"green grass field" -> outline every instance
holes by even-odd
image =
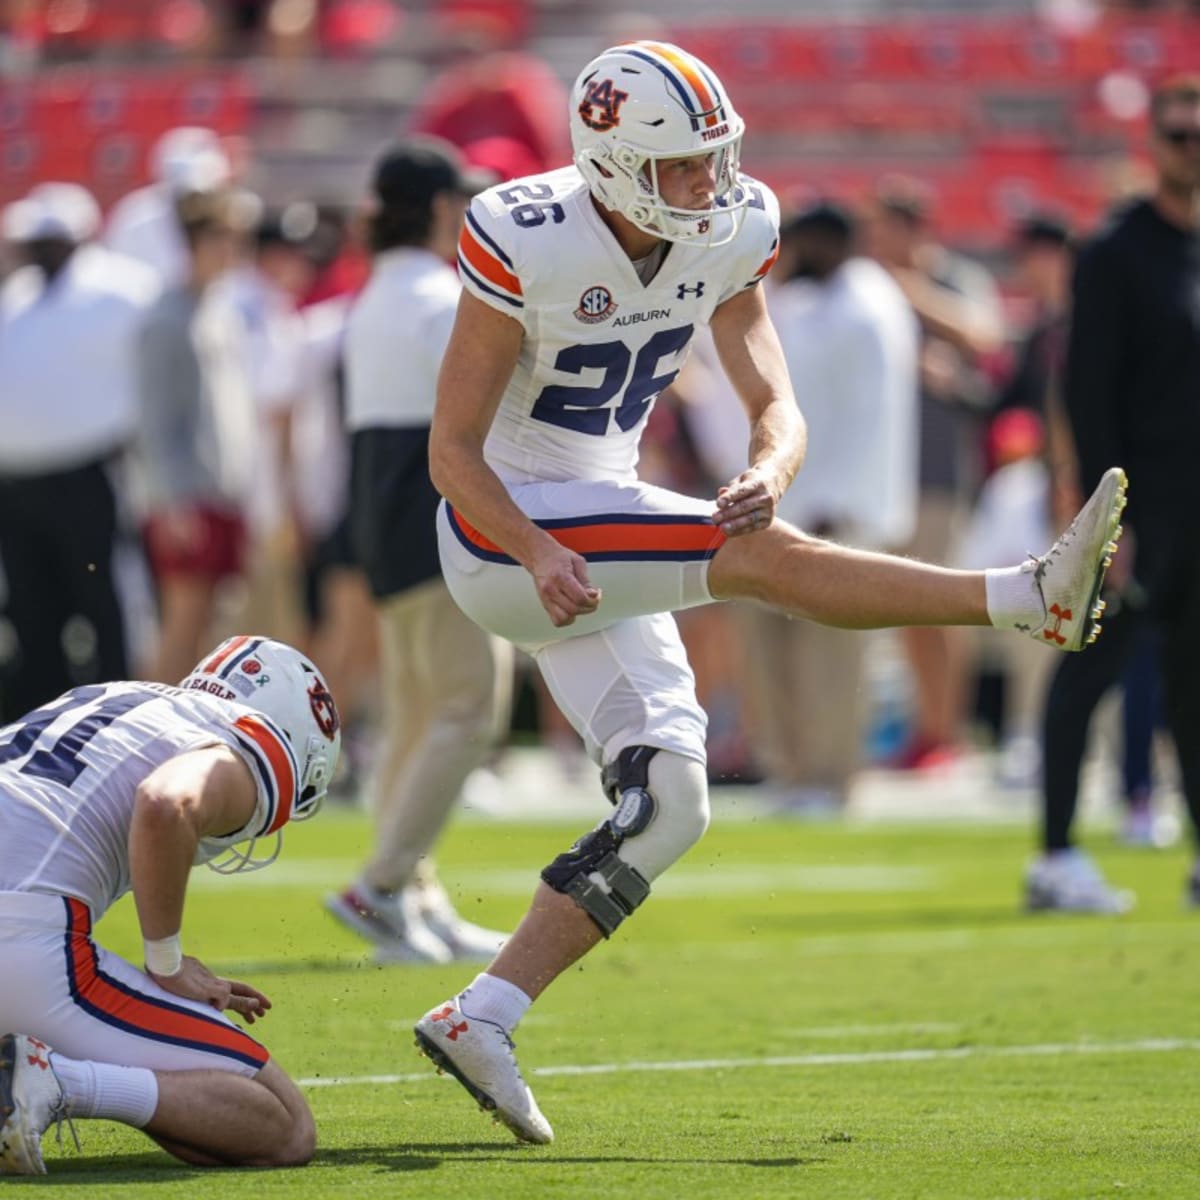
[[[415,1052],[409,1027],[424,1010],[468,982],[475,968],[378,967],[319,907],[322,893],[350,879],[369,832],[365,817],[336,811],[289,832],[283,858],[267,871],[238,881],[196,872],[185,924],[186,946],[219,971],[258,983],[276,1003],[260,1034],[286,1069],[306,1083],[320,1131],[320,1150],[307,1169],[208,1173],[176,1165],[139,1134],[105,1122],[80,1123],[83,1155],[46,1141],[50,1178],[1,1184],[41,1187],[63,1197],[251,1197],[664,1197],[977,1198],[1194,1197],[1200,1192],[1199,915],[1181,908],[1185,854],[1108,850],[1101,834],[1092,839],[1113,879],[1140,892],[1137,912],[1120,920],[1020,915],[1017,886],[1030,841],[1026,830],[949,827],[815,827],[771,820],[721,824],[673,871],[615,939],[550,989],[518,1031],[519,1058],[557,1137],[551,1148],[521,1146]],[[459,823],[443,845],[442,873],[463,914],[501,927],[519,918],[540,867],[569,842],[573,827]],[[139,940],[127,900],[98,929],[104,944],[133,957]]]

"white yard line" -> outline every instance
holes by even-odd
[[[552,1066],[535,1068],[526,1073],[537,1077],[580,1076],[632,1073],[685,1072],[763,1068],[793,1068],[938,1061],[977,1058],[1061,1057],[1082,1055],[1145,1054],[1200,1050],[1200,1040],[1159,1038],[1120,1042],[1055,1043],[1006,1046],[978,1046],[776,1056],[650,1061]],[[301,1086],[312,1088],[419,1083],[438,1078],[432,1067],[427,1071],[403,1074],[308,1078],[299,1080]]]

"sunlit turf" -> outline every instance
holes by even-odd
[[[336,810],[288,833],[283,858],[265,873],[232,881],[197,872],[185,920],[185,945],[216,969],[261,985],[277,1006],[257,1032],[294,1077],[335,1086],[309,1086],[322,1144],[311,1167],[287,1172],[203,1172],[176,1165],[137,1133],[107,1123],[81,1123],[83,1155],[48,1144],[49,1178],[32,1183],[65,1196],[145,1196],[630,1197],[1010,1198],[1194,1197],[1200,1187],[1200,1008],[1200,914],[1181,908],[1185,854],[1119,850],[1097,835],[1092,844],[1114,880],[1139,892],[1139,909],[1124,919],[1025,917],[1017,904],[1030,835],[1016,828],[810,826],[774,820],[721,824],[671,873],[621,933],[548,991],[518,1032],[520,1059],[557,1137],[551,1148],[523,1147],[481,1113],[454,1082],[437,1078],[411,1046],[411,1021],[472,978],[475,966],[379,968],[319,906],[323,892],[349,880],[370,834],[365,817]],[[500,928],[518,920],[540,868],[579,831],[567,826],[469,823],[453,828],[441,853],[443,875],[462,912]],[[97,930],[106,946],[133,956],[139,943],[126,901]],[[592,1074],[553,1073],[562,1067],[610,1066]],[[352,1082],[360,1076],[402,1076],[398,1082]]]

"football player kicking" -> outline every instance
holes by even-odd
[[[709,820],[705,765],[705,720],[671,611],[723,599],[752,598],[796,616],[850,629],[925,624],[996,625],[1064,650],[1081,650],[1097,633],[1099,587],[1118,532],[1126,480],[1115,467],[1047,555],[1015,568],[970,573],[849,549],[811,537],[775,518],[775,505],[804,459],[805,433],[759,285],[777,253],[777,204],[767,187],[737,172],[743,125],[714,74],[695,57],[667,43],[637,42],[606,51],[588,65],[574,86],[569,113],[575,166],[495,187],[473,200],[459,247],[464,291],[442,369],[430,449],[431,473],[444,498],[438,520],[444,576],[458,604],[480,625],[528,650],[600,768],[613,813],[545,868],[528,914],[484,974],[418,1021],[417,1044],[525,1141],[550,1142],[552,1132],[518,1070],[510,1034],[531,1003],[554,978],[620,925],[648,897],[654,880],[702,836]],[[747,469],[706,503],[644,485],[636,477],[638,441],[654,398],[675,379],[696,326],[709,323],[720,358],[752,421]]]
[[[242,636],[225,641],[177,687],[135,682],[79,687],[0,731],[0,1033],[0,1110],[0,1174],[44,1174],[40,1138],[51,1122],[100,1117],[140,1128],[177,1158],[196,1165],[293,1166],[307,1162],[316,1144],[313,1117],[298,1088],[262,1046],[223,1014],[235,1011],[251,1024],[272,1006],[267,997],[248,984],[220,978],[182,951],[180,931],[188,873],[198,863],[226,873],[267,865],[277,854],[284,824],[313,816],[325,794],[341,745],[337,710],[322,677],[295,649],[270,639]],[[131,889],[144,941],[144,971],[93,942],[92,926],[119,897]],[[274,839],[272,853],[255,855],[259,839]]]

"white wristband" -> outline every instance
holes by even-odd
[[[178,974],[182,967],[182,954],[180,933],[168,937],[155,940],[144,939],[144,962],[148,972],[161,977],[170,977]]]

